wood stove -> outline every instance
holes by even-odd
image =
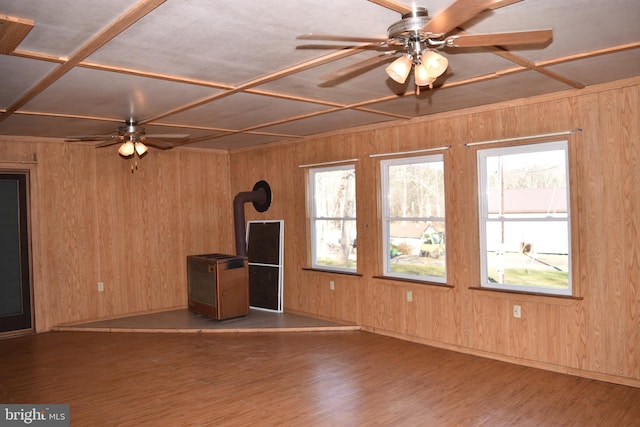
[[[243,316],[249,314],[249,289],[247,257],[234,255],[212,253],[212,254],[191,255],[187,257],[188,305],[190,311],[208,316],[219,320],[223,320]]]

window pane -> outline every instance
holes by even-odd
[[[566,295],[571,295],[570,270],[570,226],[567,157],[567,142],[563,141],[482,150],[478,151],[480,190],[480,215],[482,251],[482,286]]]
[[[444,217],[444,197],[443,162],[434,162],[405,164],[389,166],[388,173],[388,185],[389,217]]]
[[[311,214],[312,241],[311,245],[312,259],[312,266],[331,269],[355,271],[357,255],[355,248],[356,242],[356,217],[355,180],[355,169],[353,165],[330,167],[310,171]]]
[[[488,222],[486,241],[487,264],[485,281],[489,283],[529,286],[539,288],[546,288],[568,290],[569,284],[568,224],[564,221],[531,222],[527,221],[515,222]]]
[[[395,277],[444,283],[446,279],[445,212],[444,185],[444,165],[442,155],[388,160],[381,163],[383,177],[384,213],[384,258],[385,274]]]
[[[316,228],[315,233],[316,239],[315,244],[316,264],[319,266],[332,267],[339,267],[351,269],[356,269],[356,222],[353,220],[316,220],[315,223]]]
[[[502,215],[507,216],[537,215],[542,216],[561,214],[566,217],[567,210],[566,187],[565,152],[561,150],[515,154],[487,157],[487,185],[488,211],[489,217]]]
[[[355,171],[352,167],[348,169],[342,169],[319,172],[314,174],[315,180],[315,218],[329,218],[348,217],[355,218],[356,214],[355,183]]]
[[[446,254],[444,222],[404,221],[390,221],[389,244],[390,251],[389,255],[390,259],[389,267],[390,272],[421,276],[427,276],[444,278],[446,270]]]

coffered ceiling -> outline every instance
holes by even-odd
[[[212,149],[233,150],[266,143],[299,139],[310,135],[371,124],[407,119],[436,113],[572,89],[640,75],[640,1],[634,0],[591,1],[587,0],[524,0],[480,14],[456,28],[459,34],[472,34],[553,29],[553,39],[544,45],[471,48],[446,48],[439,51],[450,61],[448,69],[429,90],[426,86],[417,93],[411,76],[405,85],[394,82],[384,73],[389,60],[342,79],[327,80],[326,75],[382,53],[365,43],[316,42],[296,39],[297,35],[326,33],[349,36],[386,37],[387,27],[402,18],[398,12],[366,0],[0,0],[0,135],[13,135],[62,138],[73,135],[111,134],[128,119],[137,120],[149,133],[190,134],[185,146]],[[453,0],[428,0],[405,5],[426,7],[433,18],[446,8]]]

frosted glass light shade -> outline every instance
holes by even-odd
[[[134,143],[131,141],[126,141],[126,142],[122,144],[118,150],[119,154],[125,157],[127,157],[133,155],[135,151]]]
[[[411,70],[413,63],[412,57],[409,55],[403,55],[390,64],[385,70],[389,77],[395,81],[401,84],[405,82]]]
[[[427,50],[421,54],[421,64],[425,69],[426,73],[431,80],[432,81],[443,74],[446,70],[448,66],[448,61],[445,57],[441,55],[436,52],[429,50]]]
[[[434,79],[430,77],[427,69],[423,64],[415,65],[414,76],[415,84],[418,86],[424,86],[431,85]]]
[[[138,156],[142,156],[143,154],[147,152],[148,149],[147,146],[140,142],[137,142],[135,145],[135,150],[138,155]]]

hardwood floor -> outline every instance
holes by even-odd
[[[151,333],[57,332],[0,340],[0,403],[70,403],[71,426],[445,426],[640,426],[640,389],[591,380],[484,359],[361,331],[238,333],[217,334]]]

